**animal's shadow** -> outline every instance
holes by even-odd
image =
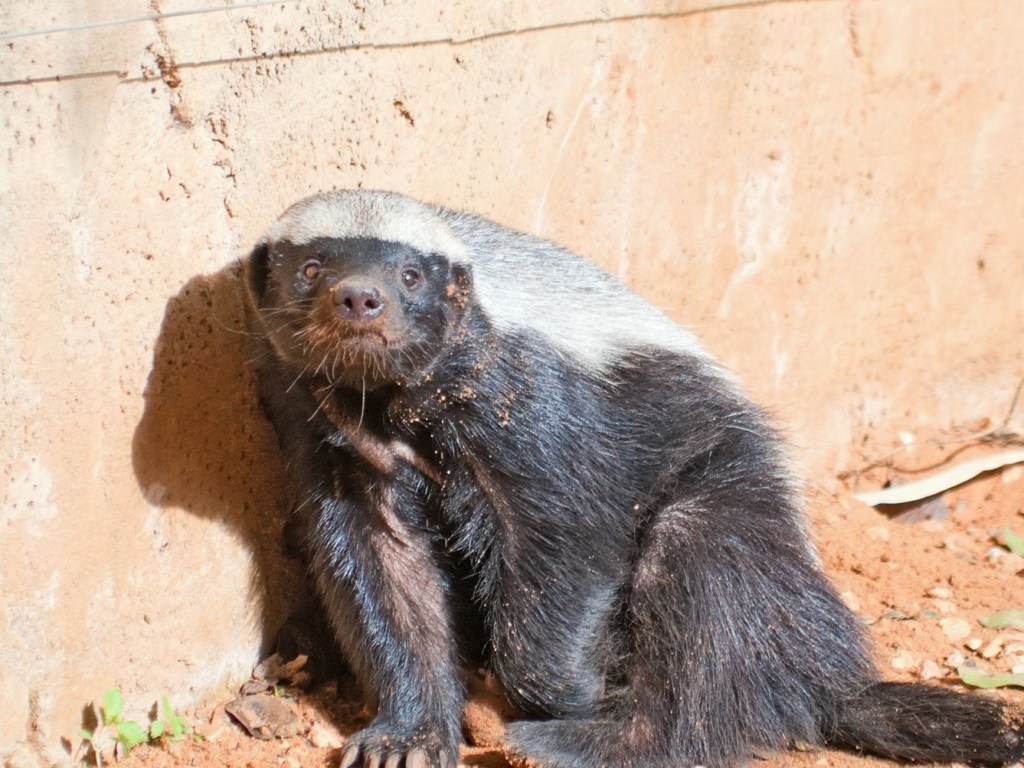
[[[272,651],[277,629],[306,592],[301,564],[286,555],[282,543],[282,529],[291,505],[283,461],[273,429],[260,410],[255,380],[248,365],[251,345],[246,332],[245,307],[238,263],[216,273],[193,277],[167,304],[144,394],[144,412],[133,436],[132,455],[134,472],[145,497],[156,506],[182,509],[192,514],[227,524],[252,553],[253,572],[248,596],[261,623],[262,638],[261,657]]]

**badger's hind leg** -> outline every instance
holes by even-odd
[[[609,694],[592,719],[515,722],[510,728],[511,744],[548,768],[720,766],[735,765],[758,751],[774,751],[798,740],[814,743],[830,728],[839,692],[863,683],[871,669],[852,619],[819,571],[791,511],[786,490],[780,487],[775,495],[759,487],[755,504],[743,504],[745,494],[727,493],[712,507],[709,497],[694,496],[659,509],[644,529],[612,642],[621,647],[621,666],[609,674]],[[781,506],[763,512],[766,499]]]

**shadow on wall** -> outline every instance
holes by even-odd
[[[135,475],[145,497],[154,505],[183,509],[192,514],[228,525],[251,552],[255,567],[248,597],[260,611],[262,634],[261,658],[271,651],[275,634],[304,586],[300,566],[283,554],[282,529],[291,503],[283,463],[272,427],[260,411],[254,377],[248,368],[249,350],[238,263],[214,274],[194,277],[168,302],[144,395],[145,408],[133,438],[132,454]]]

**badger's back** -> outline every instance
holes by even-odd
[[[593,370],[602,370],[624,354],[650,348],[667,350],[689,356],[708,357],[697,339],[598,266],[546,240],[502,226],[473,214],[438,208],[440,214],[465,247],[474,273],[474,293],[497,329],[533,331],[556,348]]]

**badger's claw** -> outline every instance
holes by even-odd
[[[423,729],[411,733],[378,725],[371,726],[348,737],[341,755],[339,768],[453,768],[456,764],[456,749],[445,745],[437,733]]]

